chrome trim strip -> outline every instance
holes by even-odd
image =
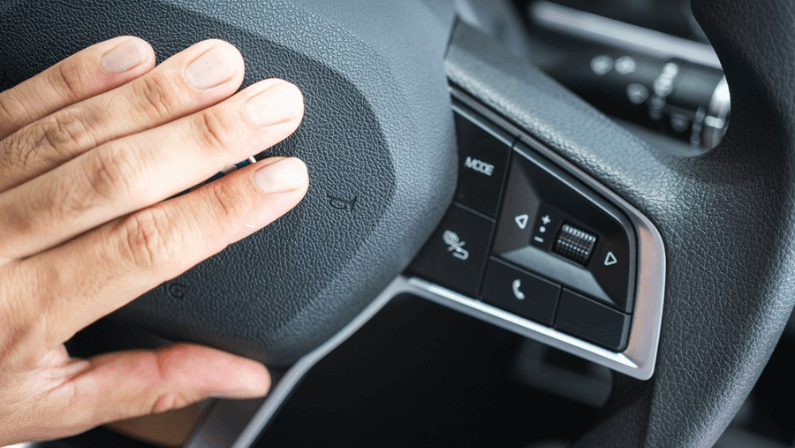
[[[266,398],[260,398],[252,400],[215,400],[199,422],[194,427],[186,442],[184,443],[183,448],[226,448],[231,446],[243,431],[265,402]],[[274,380],[274,384],[278,384],[278,380]]]
[[[627,215],[634,227],[637,237],[637,281],[634,314],[627,348],[622,353],[614,353],[546,327],[510,314],[480,302],[436,286],[431,287],[424,283],[418,283],[424,288],[434,293],[438,302],[513,331],[641,380],[649,379],[654,371],[659,342],[663,308],[666,267],[665,250],[661,235],[652,222],[633,206],[564,158],[487,108],[458,88],[450,87],[452,97],[487,120],[527,143],[543,156],[605,198]],[[418,285],[417,280],[411,280],[413,284]]]
[[[405,277],[400,276],[395,279],[355,318],[334,336],[317,348],[297,361],[274,387],[262,405],[237,438],[231,448],[247,448],[253,445],[261,432],[266,426],[299,382],[311,368],[351,336],[366,323],[394,297],[402,293],[411,292],[416,289],[408,283]],[[215,448],[204,446],[200,448]]]
[[[531,19],[539,26],[599,43],[653,55],[663,58],[677,58],[720,69],[722,68],[720,61],[712,47],[708,45],[600,16],[542,0],[533,3],[529,9]]]
[[[560,332],[554,329],[520,317],[480,301],[465,296],[437,285],[412,277],[409,282],[423,291],[416,295],[513,332],[582,357],[591,361],[632,376],[634,371],[638,366],[634,361],[621,353],[615,353]],[[609,360],[612,365],[606,365],[605,359]]]

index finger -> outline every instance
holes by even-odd
[[[46,116],[70,104],[81,101],[119,86],[151,70],[155,64],[154,51],[148,43],[136,37],[125,36],[116,38],[94,45],[71,56],[35,76],[8,90],[0,92],[0,140],[26,125]]]

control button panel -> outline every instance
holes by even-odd
[[[640,290],[638,274],[641,242],[645,250],[644,266],[652,266],[655,278],[664,279],[664,261],[649,260],[649,254],[664,254],[661,238],[651,222],[624,201],[530,138],[520,134],[508,124],[499,130],[478,113],[498,119],[493,113],[456,103],[454,108],[459,142],[459,181],[453,202],[443,220],[407,271],[414,286],[425,289],[429,297],[464,312],[643,379],[652,373],[662,307],[662,282],[649,306],[649,290]],[[636,310],[635,299],[648,299]],[[647,337],[654,341],[654,347],[646,347]]]
[[[454,201],[442,222],[407,271],[413,293],[639,379],[648,379],[653,373],[659,339],[665,279],[665,251],[660,234],[648,218],[617,195],[462,92],[452,87],[460,154],[459,181]]]
[[[539,156],[527,146],[517,142],[511,159],[504,202],[498,221],[492,253],[502,259],[588,296],[622,312],[631,312],[633,308],[635,269],[635,238],[631,223],[618,209]],[[519,229],[516,221],[519,214],[528,214],[528,226],[523,230]]]
[[[499,203],[512,145],[514,138],[494,128],[482,126],[464,116],[460,113],[456,113],[455,118],[459,152],[459,173],[457,189],[455,195],[455,201],[471,208],[492,218],[496,218]]]
[[[478,295],[480,282],[489,252],[494,225],[494,221],[457,205],[453,205],[433,234],[409,268],[408,272],[432,281],[448,288],[473,297]]]
[[[561,289],[560,285],[553,283],[526,271],[515,268],[493,257],[488,263],[481,295],[483,301],[494,305],[500,308],[526,318],[549,326],[553,324]]]
[[[607,307],[577,293],[564,289],[560,298],[560,302],[555,322],[555,328],[586,340],[614,351],[623,351],[626,347],[629,333],[631,316]]]

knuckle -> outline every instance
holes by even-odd
[[[24,101],[21,101],[15,90],[12,89],[0,92],[0,123],[4,123],[1,127],[13,127],[21,118],[34,115]]]
[[[168,265],[172,257],[173,251],[173,244],[168,237],[168,219],[164,212],[154,209],[146,209],[127,218],[120,227],[121,236],[119,240],[121,245],[121,255],[137,268],[148,271],[161,269]]]
[[[144,76],[140,81],[133,84],[133,95],[143,100],[142,108],[145,116],[157,118],[166,118],[170,117],[178,112],[180,107],[180,96],[177,87],[174,82],[165,76]]]
[[[212,150],[223,151],[236,148],[248,133],[247,129],[237,120],[233,118],[235,114],[228,114],[223,112],[221,108],[216,107],[204,110],[197,114],[194,121],[196,129],[196,135],[201,145]]]
[[[244,214],[247,208],[246,201],[241,200],[240,192],[235,189],[229,182],[213,182],[207,186],[211,202],[211,206],[214,211],[216,221],[225,223],[234,220],[235,218]]]
[[[75,101],[82,97],[89,83],[89,77],[87,68],[81,59],[77,58],[69,59],[58,65],[56,70],[53,70],[53,83],[59,92],[63,94],[65,99],[69,101]]]
[[[149,414],[159,413],[183,407],[197,401],[201,398],[195,391],[183,390],[176,390],[171,387],[154,387],[149,400],[150,405]],[[178,369],[174,370],[174,364],[180,362],[180,354],[186,353],[177,345],[170,348],[158,350],[154,364],[153,375],[157,384],[164,385],[169,385],[174,384],[179,381],[178,376]]]
[[[60,222],[78,215],[99,203],[117,201],[122,198],[140,198],[147,194],[145,173],[140,167],[140,163],[134,152],[120,146],[107,146],[88,154],[78,169],[79,173],[75,176],[61,176],[47,195],[51,222]]]
[[[71,181],[61,177],[48,193],[50,197],[48,201],[50,204],[49,210],[50,222],[54,223],[75,217],[92,206],[96,199],[95,195],[91,194],[89,183],[81,180],[77,181]]]
[[[176,409],[185,407],[191,404],[197,400],[180,393],[171,392],[167,392],[156,397],[149,410],[149,414],[157,414]]]
[[[144,182],[139,179],[145,173],[134,151],[120,145],[109,145],[98,151],[93,151],[87,159],[86,172],[89,195],[109,200],[113,200],[122,197],[134,197],[144,193],[140,187]]]
[[[96,140],[92,134],[88,123],[90,120],[83,111],[69,108],[45,119],[38,125],[40,134],[31,144],[31,148],[40,148],[44,143],[54,150],[54,154],[43,153],[56,161],[61,161],[76,156],[80,149],[96,146]]]
[[[39,124],[24,127],[1,142],[2,148],[2,160],[4,165],[10,168],[20,168],[24,170],[28,167],[31,155],[33,155],[42,142],[42,131]]]
[[[16,104],[11,102],[12,97],[5,91],[0,93],[0,122],[13,122],[18,113],[15,113],[15,109],[17,109]]]

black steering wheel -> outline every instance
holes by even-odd
[[[456,182],[457,150],[448,86],[452,83],[474,101],[531,136],[598,181],[644,214],[659,230],[665,246],[665,293],[656,369],[648,381],[616,374],[613,394],[594,427],[577,443],[584,447],[710,447],[726,427],[759,376],[795,304],[795,246],[791,240],[795,232],[795,3],[787,0],[692,0],[696,16],[720,57],[732,93],[732,125],[720,146],[700,158],[676,157],[649,147],[527,64],[513,59],[455,22],[452,2],[411,0],[395,1],[252,0],[221,2],[206,0],[147,0],[117,3],[110,0],[14,0],[0,4],[0,70],[5,88],[23,80],[87,45],[125,33],[149,40],[161,60],[199,40],[218,37],[239,46],[247,62],[246,84],[267,77],[285,78],[303,89],[307,115],[299,132],[267,153],[299,156],[310,166],[311,186],[306,200],[282,220],[130,304],[119,315],[148,329],[173,337],[208,344],[264,361],[268,366],[287,367],[334,336],[398,278],[431,234],[451,202]]]

